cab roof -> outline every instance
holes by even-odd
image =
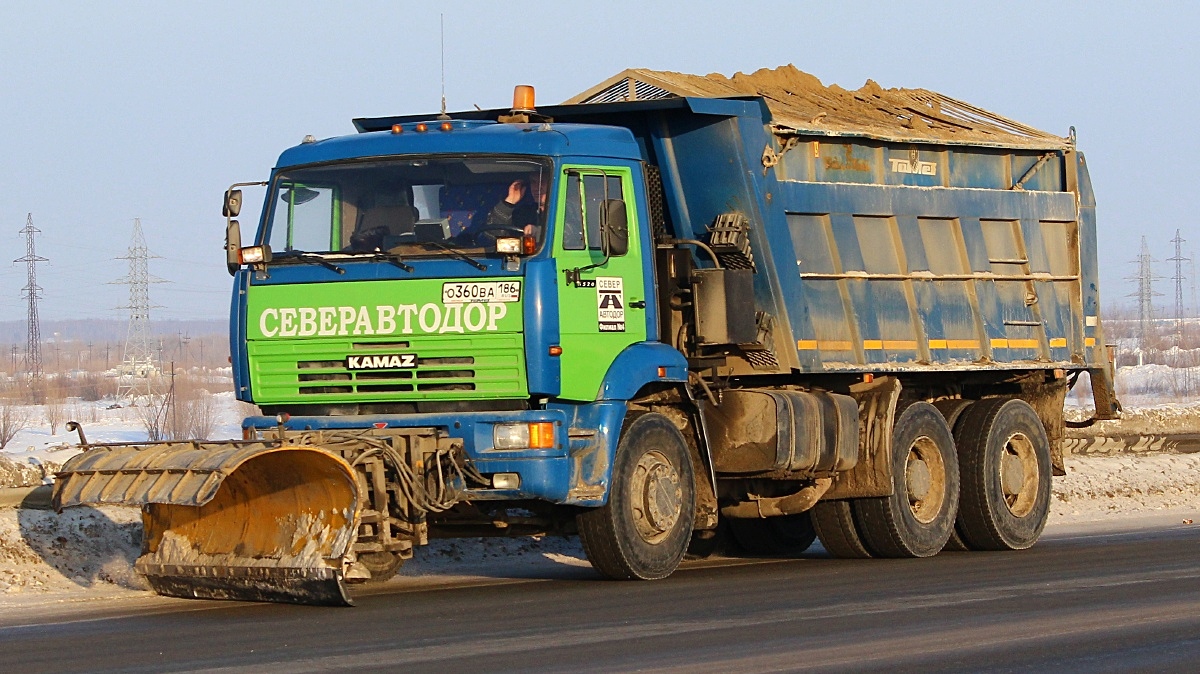
[[[427,116],[406,118],[357,134],[304,142],[283,152],[277,163],[277,168],[351,159],[418,154],[518,154],[541,156],[569,156],[576,155],[638,161],[644,158],[631,132],[624,127],[584,124],[554,123],[502,123],[486,120],[459,119],[441,120]],[[399,134],[392,131],[393,123],[400,126]],[[443,123],[448,124],[448,130],[443,130]]]

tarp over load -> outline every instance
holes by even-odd
[[[600,103],[682,97],[742,98],[762,97],[771,111],[774,131],[871,138],[880,140],[1055,150],[1071,146],[1071,139],[1047,133],[945,95],[925,89],[884,88],[871,79],[854,92],[835,85],[824,86],[819,79],[789,64],[773,69],[760,69],[751,74],[737,73],[730,78],[720,74],[698,75],[630,68],[573,97],[563,104]]]

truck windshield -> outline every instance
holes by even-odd
[[[495,251],[495,238],[533,236],[539,250],[546,230],[546,201],[552,176],[550,161],[523,157],[470,156],[408,156],[396,159],[335,163],[282,171],[274,178],[263,240],[277,253],[347,253],[388,252],[407,257],[446,254],[447,247],[476,255]]]

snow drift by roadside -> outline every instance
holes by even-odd
[[[0,608],[17,606],[15,595],[25,594],[43,597],[48,601],[137,593],[147,586],[131,568],[140,550],[141,528],[139,510],[132,508],[105,507],[68,509],[60,516],[49,511],[0,509]],[[1160,454],[1068,457],[1068,476],[1055,479],[1050,522],[1054,525],[1132,516],[1175,508],[1200,509],[1200,455]],[[577,539],[547,538],[437,540],[417,551],[417,556],[403,567],[400,582],[441,577],[544,577],[578,572],[588,565]]]

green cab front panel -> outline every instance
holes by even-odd
[[[426,279],[250,286],[247,291],[247,347],[253,400],[258,405],[293,403],[369,403],[426,400],[515,399],[528,397],[523,333],[522,280],[518,278]]]
[[[596,399],[600,386],[616,357],[629,345],[646,340],[645,291],[642,263],[643,252],[639,234],[642,223],[638,222],[631,172],[628,168],[566,165],[563,169],[558,190],[556,225],[553,240],[553,254],[557,261],[558,274],[562,382],[560,397],[567,400],[591,401]],[[627,214],[629,248],[625,255],[606,258],[601,248],[600,217],[605,200],[623,200]]]

